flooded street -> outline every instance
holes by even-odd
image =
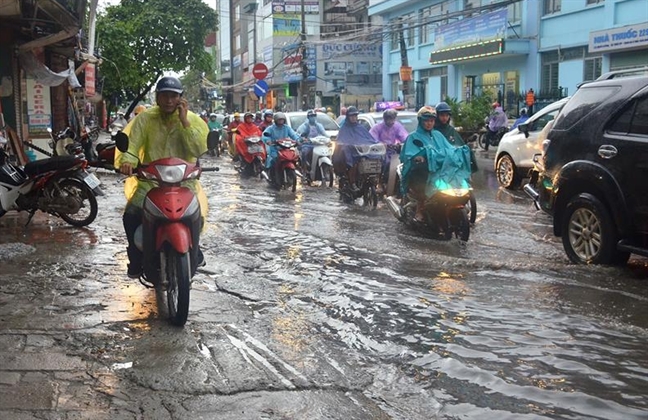
[[[336,189],[298,186],[297,193],[273,191],[260,179],[241,179],[226,158],[207,158],[205,166],[220,165],[220,172],[203,174],[202,181],[211,205],[202,245],[208,264],[194,277],[189,318],[184,329],[172,327],[158,308],[155,292],[126,277],[126,257],[121,215],[125,202],[119,175],[100,171],[106,197],[99,197],[99,218],[87,229],[71,228],[55,218],[40,214],[25,229],[26,215],[9,214],[0,219],[0,321],[0,418],[7,419],[142,419],[327,419],[543,419],[648,419],[648,259],[632,258],[627,267],[575,266],[568,261],[559,239],[553,237],[550,217],[536,210],[521,191],[498,190],[490,161],[483,158],[474,181],[479,213],[468,242],[430,240],[402,226],[381,202],[376,210],[339,202]]]

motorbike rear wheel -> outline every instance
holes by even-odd
[[[160,270],[162,284],[166,285],[166,297],[170,320],[173,325],[180,326],[184,326],[188,317],[190,290],[191,269],[189,253],[181,254],[171,247],[167,245],[161,256],[160,261],[161,265]]]
[[[324,163],[320,165],[321,179],[322,185],[328,184],[328,188],[332,188],[334,183],[334,174],[332,166],[325,163]]]
[[[364,188],[366,188],[363,195],[363,204],[366,206],[370,206],[374,208],[374,210],[377,206],[378,198],[376,191],[376,186],[372,184],[369,185]]]
[[[86,226],[92,223],[96,218],[98,211],[98,206],[96,198],[93,192],[84,182],[74,178],[66,178],[58,182],[59,189],[53,191],[53,197],[64,197],[68,199],[80,201],[80,209],[75,213],[57,213],[64,221],[73,226],[78,227]]]

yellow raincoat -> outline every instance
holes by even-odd
[[[207,141],[208,125],[197,115],[189,111],[187,117],[191,125],[187,128],[182,127],[177,110],[169,117],[163,117],[158,106],[154,106],[131,120],[124,129],[124,133],[129,136],[129,144],[128,153],[115,152],[115,167],[119,168],[124,163],[129,163],[136,167],[139,162],[135,156],[139,156],[140,163],[148,163],[155,160],[167,157],[176,157],[191,162],[195,162],[199,156],[207,151]],[[156,183],[137,179],[133,176],[127,179],[125,185],[125,194],[129,203],[141,208],[147,192],[154,187]],[[201,208],[201,214],[205,219],[208,209],[207,198],[198,180],[191,180],[184,183],[197,194]]]

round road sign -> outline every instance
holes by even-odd
[[[261,80],[265,78],[268,74],[268,67],[263,63],[257,63],[253,66],[252,73],[253,75],[256,79]]]

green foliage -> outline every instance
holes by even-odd
[[[455,98],[446,98],[446,101],[452,109],[452,116],[454,127],[461,127],[462,131],[468,133],[478,131],[483,124],[485,119],[490,113],[492,109],[491,105],[493,101],[491,97],[487,96],[475,96],[470,102],[459,101]]]
[[[101,68],[101,73],[104,78],[104,97],[123,96],[129,99],[140,98],[149,92],[154,82],[166,71],[183,72],[190,68],[200,71],[212,72],[213,60],[204,49],[204,39],[208,33],[215,30],[219,19],[216,12],[200,0],[122,0],[120,4],[108,7],[103,14],[98,17],[97,26],[97,40],[104,62]]]

